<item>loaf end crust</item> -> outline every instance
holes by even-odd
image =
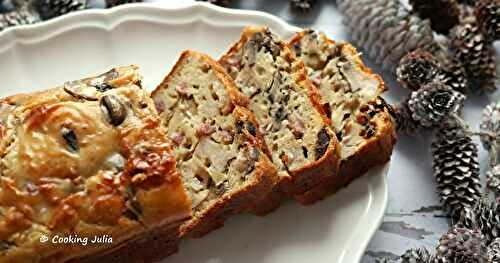
[[[1,161],[0,228],[0,241],[3,245],[0,254],[0,262],[78,262],[84,259],[91,259],[109,252],[124,253],[123,245],[134,239],[142,238],[144,242],[154,242],[153,238],[143,237],[149,227],[159,229],[177,237],[180,224],[191,217],[191,203],[182,184],[172,156],[170,142],[166,139],[153,103],[146,91],[141,88],[141,79],[136,66],[116,68],[100,76],[70,82],[51,90],[11,96],[0,101],[0,155]],[[78,243],[56,244],[50,241],[57,236],[66,237],[70,236],[90,239],[106,235],[113,241],[102,244],[85,246]],[[140,259],[138,253],[127,260],[137,263]],[[168,245],[164,249],[175,251],[175,245]],[[44,235],[48,242],[39,242]]]

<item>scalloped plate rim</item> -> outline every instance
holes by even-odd
[[[0,52],[14,44],[19,43],[31,43],[46,40],[65,32],[74,28],[74,22],[82,24],[87,23],[91,24],[107,31],[111,31],[122,23],[123,19],[128,20],[131,18],[123,18],[123,15],[130,15],[130,11],[145,14],[149,12],[154,12],[159,10],[173,14],[180,12],[189,12],[194,11],[196,15],[185,21],[195,21],[200,19],[201,14],[206,22],[210,22],[211,18],[207,16],[210,12],[217,15],[253,17],[266,20],[280,26],[284,31],[293,32],[301,29],[291,25],[273,15],[260,11],[229,9],[203,2],[186,3],[182,6],[171,6],[159,3],[135,3],[123,5],[108,9],[88,9],[71,13],[46,21],[33,24],[10,27],[0,32]],[[139,18],[149,21],[160,21],[172,20],[166,17],[155,17],[143,16]],[[50,32],[50,35],[41,35],[45,32]],[[95,18],[99,19],[98,24],[96,24]],[[113,17],[115,21],[109,18]]]

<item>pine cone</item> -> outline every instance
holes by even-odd
[[[479,175],[478,150],[465,128],[455,120],[450,120],[445,122],[437,131],[431,147],[433,159],[433,165],[434,175],[436,179],[438,191],[440,195],[442,204],[448,211],[455,222],[459,220],[464,212],[472,209],[478,200],[480,199],[481,187]]]
[[[415,134],[420,128],[420,127],[419,123],[414,120],[413,120],[411,112],[408,106],[408,102],[406,101],[394,108],[395,115],[395,119],[396,127],[397,132],[402,134],[411,135]]]
[[[458,0],[459,3],[471,6],[474,6],[476,2],[476,0]]]
[[[492,242],[488,248],[488,261],[486,262],[493,263],[500,263],[500,238],[497,238]]]
[[[426,51],[417,50],[407,54],[402,58],[396,71],[397,79],[402,86],[411,90],[417,90],[423,86],[435,80],[440,72],[441,71],[439,62],[435,59],[433,55]]]
[[[451,87],[455,90],[465,94],[467,94],[469,87],[469,81],[464,67],[461,62],[453,59],[452,55],[449,50],[450,42],[449,38],[441,36],[441,37],[436,38],[435,44],[429,50],[435,58],[440,64],[440,71],[436,77],[437,81],[442,83]]]
[[[200,1],[209,2],[209,3],[221,6],[227,6],[229,5],[231,1],[229,0],[197,0]]]
[[[135,3],[140,3],[144,1],[142,0],[106,0],[106,8],[110,8],[126,4]]]
[[[39,17],[26,7],[24,7],[17,11],[14,11],[3,14],[0,14],[0,32],[9,27],[14,26],[32,24],[39,21]]]
[[[484,236],[478,230],[472,230],[459,226],[455,226],[440,238],[437,250],[437,259],[443,262],[466,263],[483,263],[487,252],[487,248],[484,240]]]
[[[489,104],[484,110],[482,116],[482,120],[480,126],[480,130],[483,134],[481,138],[483,145],[486,149],[491,150],[495,145],[500,146],[500,101],[498,102]]]
[[[370,58],[385,69],[395,74],[396,67],[403,56],[409,52],[420,48],[426,50],[432,46],[434,41],[433,32],[430,26],[429,20],[422,20],[418,16],[412,15],[406,10],[399,0],[337,0],[339,11],[344,14],[344,20],[353,42],[358,46],[361,47]]]
[[[475,9],[475,14],[477,21],[478,26],[489,41],[494,41],[500,39],[500,2],[496,0],[480,0],[476,2]]]
[[[475,22],[475,18],[474,11],[475,3],[470,3],[472,4],[459,4],[460,12],[460,24],[464,24],[472,22]]]
[[[500,197],[500,165],[496,165],[488,171],[486,175],[487,177],[487,187],[493,192],[496,197]]]
[[[437,126],[447,119],[453,114],[458,113],[462,108],[465,97],[462,93],[455,91],[450,87],[438,82],[433,82],[426,85],[419,90],[411,93],[410,98],[408,102],[408,106],[412,114],[412,118],[422,126],[427,127]]]
[[[315,5],[316,1],[317,0],[290,0],[290,4],[293,9],[298,10],[305,12],[309,11]]]
[[[0,0],[0,13],[6,13],[15,11],[18,9],[20,9],[26,4],[24,0]]]
[[[467,75],[473,83],[472,87],[480,93],[490,93],[496,90],[495,84],[496,74],[495,52],[491,43],[489,43],[474,23],[469,23],[467,24],[461,25],[453,29],[451,35],[450,48],[453,54],[455,61],[461,61],[465,68]]]
[[[478,202],[472,209],[465,212],[462,221],[467,228],[480,230],[484,236],[486,244],[488,244],[497,238],[500,238],[500,206],[495,202],[490,202],[484,198]]]
[[[405,252],[401,257],[401,263],[430,263],[434,262],[434,257],[427,249],[423,248],[424,249],[410,249]]]
[[[409,0],[410,4],[412,7],[413,11],[417,13],[422,19],[430,19],[432,28],[437,32],[446,35],[448,34],[449,30],[459,23],[460,10],[458,4],[455,0]]]
[[[455,62],[450,62],[443,66],[441,71],[438,75],[437,79],[444,84],[449,86],[455,90],[460,92],[466,94],[469,87],[469,82],[464,68],[461,63]]]
[[[86,3],[81,0],[35,0],[32,2],[33,8],[39,15],[42,20],[46,20],[66,14],[75,11],[82,10],[86,7]]]

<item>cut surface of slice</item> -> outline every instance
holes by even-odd
[[[328,180],[319,187],[301,196],[300,200],[305,203],[310,203],[323,198],[349,183],[355,178],[365,173],[374,166],[385,163],[390,159],[395,141],[395,134],[390,113],[391,109],[381,96],[385,89],[382,79],[365,67],[354,47],[346,43],[338,44],[332,40],[328,39],[324,33],[318,33],[312,30],[305,30],[296,34],[288,44],[295,55],[303,60],[307,69],[309,77],[320,93],[320,102],[326,113],[341,145],[341,155],[342,159],[340,176],[341,180]]]
[[[267,208],[256,208],[258,213],[265,213],[275,208],[286,197],[287,193],[292,195],[304,193],[314,187],[326,177],[335,177],[339,164],[338,142],[319,103],[319,94],[307,77],[303,63],[295,58],[285,43],[264,27],[248,27],[243,32],[239,41],[221,58],[220,62],[235,81],[238,88],[241,92],[250,98],[248,108],[254,113],[271,154],[273,163],[278,167],[281,182],[273,192],[273,198],[264,198],[263,204],[267,204]],[[265,199],[276,200],[271,202]]]
[[[168,136],[174,143],[174,154],[177,160],[177,166],[181,173],[183,182],[192,200],[194,214],[194,218],[183,226],[183,234],[195,237],[201,236],[222,225],[224,220],[232,214],[246,210],[260,197],[270,192],[278,177],[274,166],[267,157],[263,141],[258,131],[259,127],[251,113],[244,107],[249,99],[237,91],[232,80],[218,63],[206,55],[192,51],[186,51],[181,56],[175,67],[153,94],[154,100],[168,130]]]

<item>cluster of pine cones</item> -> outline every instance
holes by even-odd
[[[490,150],[491,157],[490,166],[494,167],[488,172],[488,187],[493,192],[494,199],[490,200],[488,191],[483,193],[479,175],[478,147],[472,140],[470,131],[466,124],[459,119],[450,118],[444,121],[437,131],[432,144],[433,164],[437,186],[443,206],[450,214],[452,221],[452,228],[440,238],[435,255],[425,249],[411,249],[402,255],[400,262],[443,263],[447,262],[466,263],[500,263],[500,199],[495,199],[500,197],[500,178],[497,147],[500,137],[500,103],[493,103],[484,110],[480,133],[484,146]]]
[[[409,249],[401,258],[399,262],[457,262],[478,263],[483,262],[500,263],[500,162],[499,158],[500,134],[500,102],[490,104],[484,111],[479,131],[474,133],[460,116],[466,94],[476,93],[482,94],[496,92],[496,60],[493,42],[500,39],[500,0],[409,0],[410,9],[398,0],[337,0],[339,9],[343,14],[345,23],[354,43],[359,47],[375,62],[395,75],[402,86],[410,90],[409,96],[395,108],[395,116],[398,132],[404,134],[413,134],[422,129],[431,129],[435,130],[432,148],[434,174],[443,206],[449,213],[453,227],[440,239],[435,255],[424,249]],[[480,135],[483,146],[490,154],[489,169],[487,173],[487,190],[483,192],[478,157],[478,147],[472,140],[473,135]]]
[[[395,262],[408,263],[497,263],[500,255],[499,253],[500,239],[497,239],[488,246],[486,244],[484,235],[479,231],[470,229],[460,225],[456,225],[441,237],[436,248],[436,253],[434,254],[424,248],[420,249],[411,249],[407,251],[402,255],[400,260]],[[389,263],[389,260],[382,260],[381,262]]]
[[[419,58],[433,64],[442,71],[435,77],[462,92],[466,89],[480,92],[490,92],[495,91],[496,70],[495,55],[492,43],[500,38],[500,7],[497,0],[460,1],[456,0],[409,0],[411,8],[407,8],[400,0],[337,0],[339,9],[344,15],[344,21],[356,45],[362,48],[369,57],[384,68],[396,74],[404,86],[414,87],[419,81],[418,77],[422,77],[420,87],[430,80],[429,72],[421,72],[427,69],[411,64],[415,61],[411,59],[401,60],[405,55],[414,51],[428,52],[430,56]],[[409,73],[408,69],[414,70],[414,77],[410,80],[406,79]],[[398,65],[407,69],[401,71],[397,69]],[[407,81],[412,81],[408,86]]]
[[[0,31],[13,26],[32,24],[38,22],[43,21],[63,15],[72,12],[89,8],[87,0],[0,0]],[[105,4],[106,8],[110,8],[119,5],[136,2],[140,2],[143,0],[105,0]]]
[[[418,249],[411,249],[406,251],[397,262],[404,263],[490,263],[496,263],[500,262],[500,237],[490,241],[481,231],[476,230],[457,224],[441,237],[436,248],[435,254],[424,248]],[[382,260],[378,262],[393,263],[389,260]],[[497,218],[500,210],[496,210]]]
[[[467,93],[472,90],[484,93],[495,91],[496,67],[492,43],[500,36],[500,0],[478,0],[474,6],[467,6],[454,0],[409,0],[413,10],[408,10],[397,0],[338,0],[340,9],[344,14],[347,27],[351,30],[353,39],[358,45],[363,47],[376,62],[389,69],[398,60],[395,71],[398,81],[411,92],[407,98],[394,109],[398,133],[413,134],[422,129],[436,129],[432,148],[434,173],[443,205],[448,210],[453,222],[458,222],[468,211],[475,211],[474,207],[485,194],[482,190],[478,158],[478,148],[472,139],[473,133],[460,116]],[[500,103],[493,103],[485,109],[479,133],[484,146],[490,153],[490,168],[487,174],[487,187],[496,195],[500,195],[500,167],[497,148],[500,143]],[[445,41],[437,42],[433,36],[439,33],[448,35]],[[440,12],[444,8],[448,12]]]
[[[500,102],[492,103],[486,107],[483,113],[482,119],[480,127],[481,141],[485,149],[489,151],[490,156],[489,161],[489,165],[490,169],[487,173],[487,187],[496,197],[500,198],[500,150],[499,152],[500,144]]]

